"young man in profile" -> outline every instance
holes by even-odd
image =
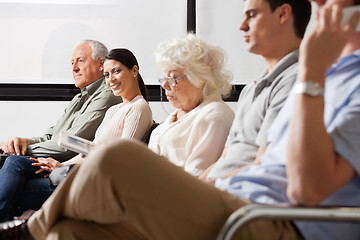
[[[247,84],[242,91],[238,101],[238,106],[234,120],[221,158],[210,167],[200,178],[207,179],[222,177],[230,175],[246,164],[254,164],[258,163],[260,156],[266,149],[268,132],[274,120],[284,103],[296,79],[298,67],[298,50],[311,15],[311,4],[306,0],[246,0],[243,12],[244,19],[240,26],[240,30],[244,32],[244,38],[249,52],[262,56],[266,63],[267,68],[264,74],[258,79]]]

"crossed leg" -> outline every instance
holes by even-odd
[[[117,231],[122,232],[124,227],[130,225],[149,239],[171,239],[175,237],[179,239],[214,239],[227,217],[236,209],[245,203],[238,198],[214,187],[190,175],[164,158],[154,153],[142,144],[121,140],[106,147],[101,147],[88,156],[82,165],[74,170],[45,203],[29,220],[28,225],[31,233],[37,239],[45,239],[50,232],[54,234],[53,229],[59,221],[70,219],[76,221],[92,222],[89,227],[93,224],[106,225],[120,224]]]
[[[225,221],[233,211],[249,202],[219,189],[190,175],[164,158],[154,153],[142,144],[124,140],[120,140],[105,147],[101,147],[92,152],[80,167],[73,169],[71,174],[67,178],[37,212],[29,219],[28,226],[31,233],[35,239],[155,239],[215,239]],[[297,234],[290,222],[272,221],[258,221],[247,226],[240,233],[239,239],[297,239]]]

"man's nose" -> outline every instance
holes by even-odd
[[[239,30],[244,31],[245,32],[249,30],[249,27],[247,23],[246,24],[246,20],[244,20],[240,25]]]
[[[77,64],[75,62],[72,66],[72,70],[76,72],[79,71],[79,68]]]

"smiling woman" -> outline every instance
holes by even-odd
[[[110,143],[120,138],[125,139],[135,139],[145,141],[153,122],[151,110],[147,101],[147,91],[142,92],[139,85],[145,86],[138,71],[139,65],[134,55],[128,49],[114,49],[105,56],[105,67],[104,71],[107,84],[112,90],[114,95],[123,97],[123,102],[109,108],[106,112],[102,122],[96,131],[94,143],[97,146]],[[62,163],[52,158],[30,158],[22,156],[12,155],[6,159],[4,165],[0,170],[1,187],[0,190],[0,220],[5,220],[13,216],[19,214],[13,209],[38,209],[54,190],[49,187],[49,179],[42,177],[47,177],[55,168],[63,165],[78,164],[87,160],[84,156],[78,155],[71,159]],[[74,77],[76,82],[79,86],[84,82],[84,76],[90,72],[81,70],[88,62],[91,57],[91,46],[87,43],[81,44],[75,49],[73,60]],[[103,68],[102,63],[104,58],[103,57],[97,62],[92,62],[94,68],[99,69]],[[87,65],[86,69],[91,68]]]
[[[128,103],[136,96],[141,94],[147,102],[148,100],[148,95],[146,87],[144,82],[139,72],[139,65],[135,57],[129,50],[125,49],[112,49],[109,53],[105,58],[104,67],[104,74],[107,85],[112,89],[114,95],[122,97],[124,103]]]

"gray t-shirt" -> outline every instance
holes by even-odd
[[[267,148],[267,137],[269,129],[287,97],[296,79],[298,64],[298,50],[295,50],[281,59],[272,71],[267,73],[260,79],[250,83],[242,90],[239,98],[237,111],[229,134],[225,145],[227,149],[225,158],[220,158],[209,173],[207,178],[221,177],[255,160],[259,147]]]

